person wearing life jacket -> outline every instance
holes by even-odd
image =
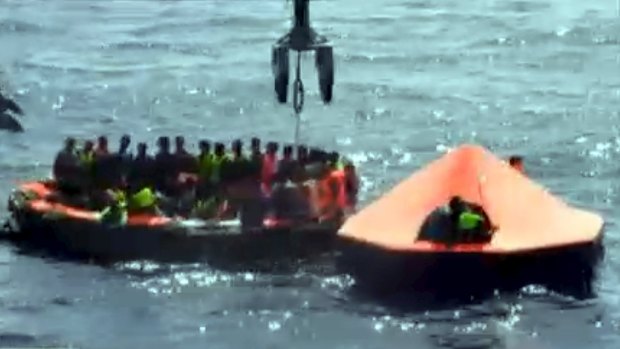
[[[225,189],[228,207],[228,211],[234,214],[239,214],[242,225],[242,229],[250,224],[256,224],[250,222],[254,207],[260,204],[254,202],[258,200],[261,194],[259,184],[255,176],[252,172],[252,165],[250,160],[243,155],[243,145],[242,141],[237,139],[232,142],[231,147],[231,152],[228,156],[228,161],[223,164],[226,164],[227,181]]]
[[[293,172],[293,168],[289,168],[291,170],[282,172],[275,178],[270,202],[271,216],[275,220],[295,223],[298,222],[306,222],[312,219],[312,208],[307,196],[304,192],[301,179]]]
[[[262,166],[261,160],[260,141],[258,138],[253,138],[251,144],[251,155],[245,156],[243,152],[243,143],[239,140],[232,141],[231,152],[228,157],[227,168],[228,185],[226,187],[226,200],[220,200],[220,202],[225,204],[220,213],[225,215],[227,213],[239,216],[242,232],[256,231],[262,229],[263,221],[268,204],[264,199],[260,184],[260,170]]]
[[[207,140],[199,140],[199,153],[196,158],[198,166],[198,181],[196,191],[197,200],[204,200],[210,198],[214,193],[214,187],[211,182],[211,178],[214,168],[214,155],[211,151],[211,143]]]
[[[81,163],[86,170],[87,168],[87,172],[89,172],[94,162],[95,153],[94,152],[94,142],[90,140],[86,140],[83,146],[83,147],[78,153],[79,158]]]
[[[176,183],[174,164],[174,157],[170,149],[170,139],[166,136],[159,137],[157,142],[158,150],[154,160],[156,189],[168,195],[172,194],[174,184]]]
[[[222,205],[226,202],[226,192],[225,187],[227,172],[226,174],[227,163],[229,160],[226,154],[226,149],[224,143],[218,142],[214,144],[212,168],[209,181],[212,189],[212,193],[216,198]]]
[[[116,161],[118,161],[121,173],[122,176],[127,177],[129,172],[133,157],[133,155],[130,150],[131,138],[129,134],[124,134],[121,138],[119,142],[119,150],[113,155],[116,157]]]
[[[340,210],[344,213],[348,209],[349,199],[347,195],[346,188],[347,188],[346,181],[346,174],[344,169],[340,170],[332,170],[329,175],[330,177],[330,185],[334,194],[336,202]]]
[[[299,165],[303,167],[307,165],[308,159],[308,149],[307,147],[303,145],[299,145],[297,148],[296,160]]]
[[[157,198],[153,190],[149,187],[144,187],[132,195],[131,195],[128,206],[130,214],[141,214],[160,215],[161,213],[157,205]]]
[[[70,195],[76,195],[82,193],[82,187],[79,185],[82,174],[82,169],[79,157],[76,151],[76,140],[72,137],[67,137],[65,140],[63,149],[56,154],[53,166],[53,176],[56,182],[58,189],[65,194]]]
[[[115,186],[114,173],[114,165],[113,156],[110,155],[108,147],[108,138],[102,135],[97,138],[97,140],[94,152],[94,162],[93,166],[94,168],[93,183],[94,187],[100,190],[106,190]]]
[[[277,160],[278,144],[274,142],[269,142],[267,145],[266,153],[264,154],[262,162],[261,175],[261,182],[265,193],[270,194],[273,183],[274,177],[277,171]]]
[[[221,203],[216,196],[212,196],[207,198],[201,198],[197,200],[189,216],[205,220],[215,219],[219,218],[219,216]]]
[[[108,192],[110,195],[112,202],[105,208],[99,213],[99,219],[103,224],[115,226],[122,226],[126,224],[128,220],[127,200],[124,191],[116,189],[118,190],[109,190]]]
[[[344,189],[346,197],[346,201],[345,205],[347,213],[351,213],[356,209],[359,190],[359,178],[357,174],[355,165],[349,161],[344,164]]]
[[[263,155],[261,149],[261,140],[257,137],[253,137],[251,140],[251,153],[249,158],[250,162],[251,169],[250,170],[254,177],[255,181],[260,181],[261,172]]]
[[[97,144],[95,150],[95,154],[97,157],[101,156],[105,156],[109,155],[108,143],[108,139],[107,137],[102,135],[97,138]]]
[[[210,180],[211,184],[217,188],[221,185],[223,180],[222,165],[227,161],[227,157],[225,151],[225,146],[222,142],[217,142],[214,146],[213,156],[212,169],[210,176]]]
[[[277,168],[276,176],[281,179],[286,180],[292,177],[294,169],[296,162],[293,156],[293,145],[285,145],[282,150],[282,157],[277,163],[276,170]]]
[[[344,191],[344,176],[342,172],[337,171],[333,171],[327,166],[323,166],[322,173],[318,182],[318,194],[316,198],[317,202],[317,211],[319,214],[319,221],[332,220],[338,220],[344,213],[345,200]]]
[[[129,150],[131,139],[129,135],[125,134],[119,139],[119,147],[117,152],[111,153],[107,156],[108,160],[104,161],[104,165],[110,182],[108,185],[111,187],[126,187],[130,170],[132,155]],[[107,150],[107,144],[106,147],[106,152]]]
[[[343,159],[338,152],[332,152],[328,154],[328,165],[334,170],[340,170],[340,171],[344,170],[344,163]]]
[[[156,185],[155,176],[156,175],[154,159],[147,153],[147,144],[142,142],[137,144],[137,152],[135,157],[131,161],[128,178],[128,183],[130,192],[136,192],[144,187],[153,187]]]
[[[173,176],[175,179],[170,185],[173,191],[172,195],[177,199],[178,199],[179,209],[184,210],[190,210],[195,200],[195,185],[197,182],[197,178],[195,174],[198,170],[198,162],[196,157],[186,150],[185,145],[185,138],[182,136],[175,136],[175,150],[173,154]],[[182,209],[181,207],[186,207],[186,209]]]
[[[508,162],[511,167],[520,172],[524,174],[525,174],[525,171],[523,161],[523,157],[518,155],[514,155],[509,157]]]
[[[497,228],[493,226],[487,214],[481,206],[466,202],[460,196],[453,196],[449,201],[448,205],[439,207],[430,214],[423,223],[417,238],[423,240],[428,240],[447,243],[448,245],[459,243],[473,243],[488,242],[491,238],[493,233]]]
[[[94,142],[90,140],[86,140],[83,147],[78,153],[79,160],[82,168],[83,178],[85,184],[88,189],[92,186],[94,179],[94,164],[95,160],[94,153]]]
[[[173,155],[175,159],[175,171],[179,173],[196,173],[198,168],[198,163],[196,158],[186,150],[185,145],[185,138],[182,136],[176,136],[175,139],[175,151]]]
[[[449,203],[453,225],[457,228],[452,233],[456,235],[453,240],[473,243],[480,242],[486,242],[490,240],[493,232],[496,228],[492,226],[490,219],[482,207],[475,204],[466,202],[458,196],[453,196]]]
[[[231,152],[228,156],[228,160],[226,164],[228,166],[227,171],[229,180],[233,183],[249,178],[250,163],[248,159],[244,157],[243,150],[243,141],[237,139],[232,142],[231,147]]]

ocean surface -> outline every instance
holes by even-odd
[[[302,67],[307,93],[301,133],[303,142],[341,151],[358,163],[363,181],[362,206],[421,166],[461,142],[481,143],[501,155],[524,154],[529,174],[572,203],[601,212],[606,218],[606,254],[592,300],[578,300],[534,285],[480,303],[402,313],[350,295],[351,279],[326,263],[285,275],[222,272],[205,265],[159,265],[140,261],[107,267],[17,254],[13,246],[0,243],[0,348],[47,346],[112,349],[137,348],[365,348],[492,348],[519,349],[620,348],[620,274],[618,218],[620,213],[620,7],[617,0],[572,1],[448,0],[312,0],[310,17],[316,29],[334,41],[337,67],[333,104],[321,105],[312,56],[305,57]],[[276,104],[270,66],[270,45],[289,28],[292,7],[283,0],[180,0],[176,1],[0,0],[0,83],[25,108],[25,134],[0,134],[0,199],[5,200],[16,180],[49,175],[53,156],[67,135],[83,138],[107,134],[114,146],[123,132],[153,146],[156,136],[184,134],[193,144],[200,138],[227,140],[254,135],[280,141],[292,141],[295,125],[291,107]]]

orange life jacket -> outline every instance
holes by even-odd
[[[270,189],[272,184],[274,174],[276,170],[277,160],[276,156],[271,154],[265,154],[262,161],[261,180],[262,183],[265,187]]]
[[[344,173],[341,171],[334,171],[316,183],[318,184],[317,210],[319,214],[319,218],[324,220],[333,218],[336,215],[346,207],[346,194],[344,190]]]
[[[345,181],[345,174],[343,170],[336,170],[331,172],[329,177],[332,183],[336,190],[334,194],[336,202],[340,208],[345,209],[348,201],[347,197]]]

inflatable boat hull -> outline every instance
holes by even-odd
[[[592,242],[552,249],[536,250],[518,253],[495,254],[483,253],[426,252],[392,251],[370,244],[344,239],[338,242],[338,254],[337,265],[340,270],[353,276],[359,289],[366,292],[384,294],[406,291],[418,294],[432,294],[436,296],[461,297],[490,294],[496,290],[517,290],[528,285],[541,285],[553,290],[577,296],[588,297],[591,293],[597,267],[604,254],[602,242],[599,238]]]
[[[195,228],[172,223],[144,225],[130,224],[118,227],[105,225],[96,221],[69,216],[51,217],[33,208],[33,204],[25,201],[21,191],[15,191],[9,199],[9,206],[14,233],[10,235],[14,241],[30,246],[44,249],[50,252],[76,258],[86,258],[108,262],[128,260],[151,260],[163,262],[209,262],[223,267],[240,263],[269,263],[285,260],[310,258],[332,250],[340,222],[318,223],[291,226],[267,227],[256,231],[242,233],[237,224],[217,224],[207,227]]]

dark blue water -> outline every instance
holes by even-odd
[[[353,158],[363,173],[363,202],[367,202],[446,149],[463,142],[478,142],[501,154],[522,153],[532,176],[572,203],[596,210],[605,215],[607,256],[601,268],[595,298],[581,302],[532,285],[518,294],[503,294],[482,303],[404,313],[381,307],[378,302],[353,298],[349,289],[352,280],[334,270],[329,260],[291,275],[227,274],[202,265],[157,265],[136,262],[107,268],[16,254],[11,245],[0,245],[0,347],[58,344],[85,348],[473,348],[547,349],[556,348],[617,348],[620,343],[620,268],[617,223],[620,186],[616,178],[620,171],[620,5],[614,0],[587,2],[547,1],[464,1],[337,0],[312,2],[311,15],[316,28],[334,40],[337,57],[337,82],[333,106],[320,105],[311,56],[304,59],[307,95],[302,132],[303,141],[339,150]],[[157,134],[183,134],[193,142],[202,137],[226,140],[254,135],[277,140],[292,140],[294,122],[290,108],[274,103],[270,64],[270,46],[287,28],[291,9],[283,0],[186,1],[3,0],[0,6],[1,82],[27,110],[25,135],[2,134],[0,165],[1,197],[6,197],[17,179],[48,175],[52,157],[65,136],[90,137],[105,133],[115,140],[125,131],[152,145]]]

